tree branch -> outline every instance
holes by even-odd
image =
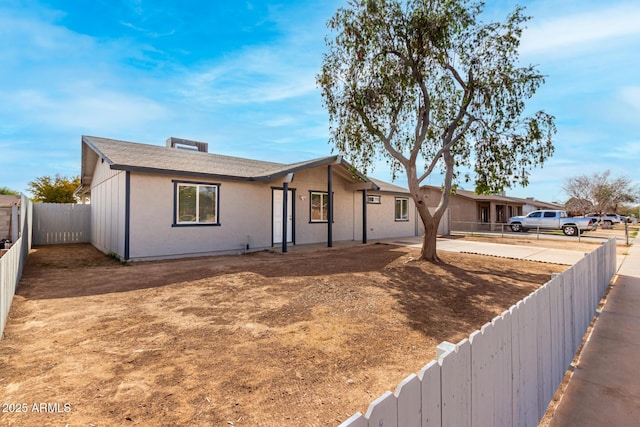
[[[390,131],[388,136],[384,135],[381,130],[376,127],[362,109],[356,107],[354,110],[360,117],[365,127],[382,141],[384,146],[393,157],[406,167],[408,162],[408,159],[391,145],[390,141],[391,141],[396,131],[396,127],[393,123],[395,123],[399,114],[402,98],[396,111],[395,111]]]

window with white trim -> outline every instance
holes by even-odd
[[[395,221],[409,221],[408,210],[408,202],[409,202],[407,198],[395,198]]]
[[[310,222],[328,222],[328,193],[324,192],[310,192]]]
[[[198,224],[215,225],[219,225],[218,216],[218,194],[219,184],[176,183],[176,213],[175,224],[182,225]]]

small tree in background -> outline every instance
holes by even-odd
[[[601,173],[595,173],[591,175],[583,175],[572,177],[567,179],[563,187],[564,192],[570,197],[568,203],[574,199],[578,199],[588,201],[592,206],[591,212],[602,214],[608,212],[618,212],[623,204],[634,203],[640,201],[640,190],[637,185],[635,187],[629,177],[624,176],[613,179],[609,169]]]
[[[0,195],[20,195],[20,193],[9,188],[5,186],[1,187],[0,188]]]
[[[336,37],[327,40],[328,52],[324,55],[321,73],[317,77],[332,126],[332,144],[365,174],[375,158],[385,157],[395,173],[406,172],[409,190],[425,228],[421,259],[437,262],[436,247],[437,229],[462,168],[474,169],[477,193],[494,193],[516,184],[527,185],[530,168],[542,165],[553,152],[552,136],[555,132],[554,118],[542,111],[525,116],[525,101],[534,95],[544,79],[534,66],[518,66],[518,48],[523,27],[528,18],[518,6],[502,23],[481,21],[483,4],[465,0],[350,0],[347,8],[340,8],[328,23]],[[445,174],[442,195],[433,214],[428,209],[426,188],[421,185],[435,169]]]
[[[586,199],[582,199],[574,197],[571,197],[564,205],[565,209],[570,216],[577,216],[584,215],[590,213],[594,211],[594,207],[593,203]]]
[[[29,191],[33,196],[33,200],[37,202],[52,203],[77,203],[77,200],[74,196],[74,192],[80,185],[80,180],[79,176],[71,178],[65,177],[58,174],[53,178],[48,176],[39,177],[28,183]]]

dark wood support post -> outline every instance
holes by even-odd
[[[328,179],[327,188],[328,186],[327,194],[328,198],[327,200],[328,220],[327,225],[328,235],[327,240],[328,248],[333,246],[332,226],[333,220],[333,203],[332,180],[332,165],[328,165]]]
[[[288,224],[288,212],[287,208],[288,204],[288,182],[283,182],[283,205],[282,210],[283,210],[282,241],[282,252],[287,254],[288,250],[287,243],[288,238],[287,234]]]
[[[367,243],[367,198],[368,200],[367,193],[367,189],[363,190],[362,205],[362,243],[365,244]]]
[[[131,184],[130,171],[125,171],[125,206],[124,241],[124,252],[123,256],[125,261],[129,261],[130,257],[130,232],[131,192]]]

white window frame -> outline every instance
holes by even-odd
[[[309,223],[327,223],[329,214],[328,209],[328,193],[319,191],[310,191],[309,204]],[[313,219],[313,198],[318,195],[320,196],[320,213],[321,219]],[[323,212],[322,205],[323,207],[326,201],[327,209],[327,213],[326,211],[327,218],[322,218]]]
[[[205,183],[182,181],[174,181],[175,189],[175,203],[174,226],[220,226],[219,215],[220,208],[219,203],[220,199],[219,194],[219,189],[220,185],[215,183]],[[180,215],[180,189],[189,187],[194,188],[196,196],[195,199],[195,220],[181,220]],[[200,217],[200,193],[201,189],[206,187],[213,189],[213,194],[215,202],[214,220],[202,221]]]
[[[394,210],[395,221],[400,222],[404,222],[409,221],[409,199],[401,197],[395,197]],[[400,217],[398,217],[398,203],[400,203]],[[404,204],[404,209],[402,208]]]

